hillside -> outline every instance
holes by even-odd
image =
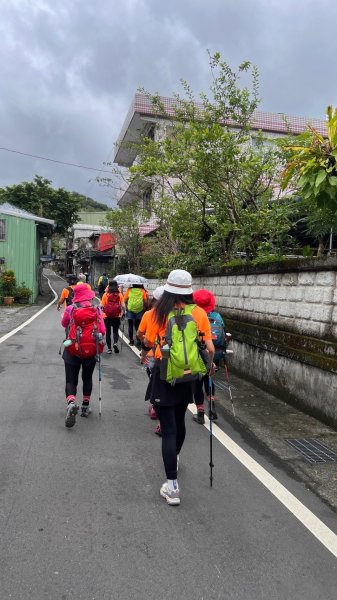
[[[91,198],[83,195],[76,192],[72,192],[72,195],[80,200],[80,211],[91,212],[107,211],[111,210],[111,207],[103,203],[98,202]]]

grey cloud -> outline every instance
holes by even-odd
[[[135,92],[139,86],[168,95],[180,90],[179,79],[187,79],[195,91],[207,90],[210,80],[206,49],[218,50],[234,69],[245,58],[259,66],[261,84],[261,109],[323,118],[326,103],[336,104],[336,84],[334,80],[336,47],[335,27],[337,7],[334,1],[290,0],[174,0],[164,3],[153,0],[125,0],[121,2],[101,0],[97,4],[75,0],[13,0],[3,6],[0,27],[0,70],[2,85],[0,104],[0,145],[57,159],[100,167],[109,156]],[[87,182],[95,174],[1,152],[0,186],[30,179],[37,173],[50,177],[56,186],[61,186],[106,200],[106,192],[96,184]]]

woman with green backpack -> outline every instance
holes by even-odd
[[[199,352],[198,340],[203,339],[209,356],[209,363],[212,364],[214,353],[210,324],[206,312],[193,302],[192,276],[187,271],[178,269],[171,272],[164,287],[164,292],[153,310],[154,317],[147,329],[143,343],[146,348],[160,348],[159,357],[155,362],[151,378],[150,401],[155,407],[161,426],[163,459],[167,480],[160,488],[160,495],[165,498],[169,505],[180,505],[180,492],[177,480],[179,454],[185,439],[185,414],[189,403],[193,403],[193,382],[202,379],[206,372],[205,364]]]
[[[141,321],[144,312],[147,308],[148,302],[148,294],[142,284],[134,284],[132,287],[128,288],[124,296],[124,302],[127,309],[126,317],[128,321],[129,345],[134,345],[134,335],[137,331]]]

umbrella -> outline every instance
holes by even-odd
[[[144,277],[135,274],[129,273],[130,274],[125,274],[117,275],[114,279],[118,284],[124,287],[129,287],[133,285],[143,285],[145,286],[148,282],[148,280]]]

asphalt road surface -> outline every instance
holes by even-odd
[[[65,429],[64,368],[59,348],[63,338],[60,316],[54,303],[14,336],[0,340],[1,413],[0,426],[0,523],[1,539],[0,600],[95,600],[160,599],[213,600],[220,599],[255,600],[335,600],[337,596],[337,570],[336,515],[302,484],[290,478],[257,449],[249,447],[238,430],[234,431],[221,417],[213,444],[214,472],[213,488],[209,484],[209,434],[206,428],[195,424],[187,411],[187,437],[181,454],[178,480],[181,490],[181,506],[170,508],[158,493],[165,478],[161,455],[161,441],[153,432],[155,423],[149,419],[144,399],[147,377],[134,352],[125,344],[120,355],[102,355],[102,417],[98,416],[98,370],[94,372],[93,413],[88,419],[77,418],[75,428]],[[51,284],[58,293],[63,286],[58,276],[51,276]],[[287,492],[294,501],[286,501]]]

